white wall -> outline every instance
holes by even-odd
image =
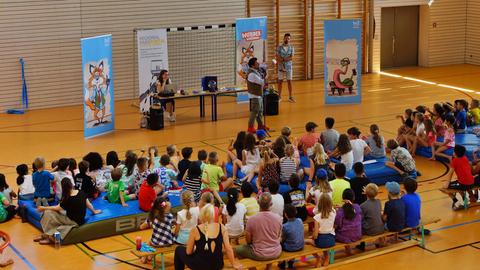
[[[133,29],[138,28],[149,28],[203,25],[234,22],[236,18],[245,16],[245,0],[184,0],[180,1],[160,0],[111,0],[105,1],[87,0],[2,0],[0,6],[0,82],[0,111],[17,106],[20,102],[21,92],[21,83],[19,58],[23,57],[26,62],[26,75],[31,104],[32,108],[52,107],[78,104],[82,103],[80,38],[109,33],[113,34],[113,65],[115,80],[115,99],[134,98],[135,89],[133,56],[134,52]]]

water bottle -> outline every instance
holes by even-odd
[[[136,250],[139,251],[141,250],[142,242],[142,240],[140,236],[137,236],[136,239]]]
[[[60,232],[56,231],[54,234],[55,249],[59,249],[61,246],[61,236]]]

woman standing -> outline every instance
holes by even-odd
[[[242,269],[241,265],[235,261],[233,250],[230,244],[227,229],[222,225],[214,222],[214,210],[213,205],[207,204],[201,209],[200,216],[201,225],[197,226],[191,230],[190,236],[186,246],[178,246],[175,251],[174,260],[175,270],[183,270],[186,266],[193,270],[201,270],[205,269],[218,270],[224,268],[223,249],[224,247],[229,260],[231,262],[234,269]]]
[[[167,85],[172,83],[169,77],[169,72],[166,70],[161,70],[156,83],[157,93],[158,94],[162,97],[166,97],[161,94],[165,89],[166,84]],[[162,108],[166,111],[168,112],[168,117],[170,121],[171,122],[175,122],[176,120],[174,112],[175,103],[174,99],[169,98],[171,99],[164,99],[160,100]]]
[[[42,244],[49,244],[54,243],[53,234],[58,231],[61,235],[61,239],[65,239],[68,233],[75,227],[82,226],[85,222],[86,209],[88,208],[94,214],[98,214],[102,212],[99,210],[95,210],[87,198],[87,195],[81,191],[75,190],[69,178],[63,178],[61,182],[62,190],[62,200],[59,205],[53,206],[38,206],[38,212],[44,212],[43,216],[40,222],[44,233],[33,240]],[[65,211],[66,215],[60,213],[61,211]]]

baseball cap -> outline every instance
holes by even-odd
[[[394,195],[400,194],[400,185],[396,182],[387,182],[385,185],[385,186],[389,193],[393,194]]]
[[[325,179],[327,176],[327,171],[324,169],[318,169],[316,173],[316,177],[320,179]]]
[[[256,131],[256,135],[258,139],[262,139],[267,137],[267,135],[266,131],[262,129],[259,129]]]

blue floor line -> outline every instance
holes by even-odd
[[[459,227],[465,225],[476,223],[480,222],[480,220],[472,220],[474,221],[470,221],[457,224],[447,226],[431,230],[429,231],[433,232],[447,229]]]
[[[17,256],[21,258],[24,263],[30,268],[28,269],[35,270],[37,269],[26,259],[14,245],[10,243],[9,246],[16,254]]]

